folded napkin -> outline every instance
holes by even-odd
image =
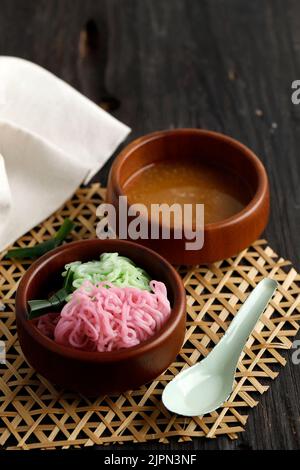
[[[46,218],[63,204],[75,191],[82,182],[87,183],[91,178],[103,165],[129,133],[130,129],[100,108],[67,84],[36,64],[15,57],[0,57],[0,250],[4,249],[27,231]]]

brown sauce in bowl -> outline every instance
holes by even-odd
[[[252,197],[250,187],[237,175],[224,168],[202,163],[193,164],[168,160],[163,160],[148,166],[135,173],[128,179],[123,188],[130,204],[141,203],[145,205],[150,212],[150,204],[160,204],[165,203],[169,205],[176,203],[181,205],[188,204],[204,204],[204,216],[206,224],[224,220],[240,212],[248,203]]]

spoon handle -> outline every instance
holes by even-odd
[[[263,312],[267,306],[277,287],[277,281],[265,277],[250,294],[236,315],[223,337],[207,358],[207,360],[212,360],[212,364],[217,364],[222,367],[229,364],[229,363],[236,364],[250,335]]]

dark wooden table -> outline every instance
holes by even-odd
[[[300,107],[291,103],[291,82],[300,77],[300,0],[135,0],[0,0],[0,54],[18,56],[37,62],[97,101],[105,92],[102,81],[105,76],[107,91],[120,100],[120,107],[114,112],[115,116],[132,127],[131,139],[154,130],[176,127],[203,127],[226,133],[244,142],[258,154],[266,166],[271,183],[272,213],[266,236],[275,250],[292,261],[300,269],[299,233],[300,229]],[[289,362],[250,415],[245,432],[234,442],[224,437],[213,440],[200,439],[188,444],[169,444],[171,449],[295,449],[300,447],[300,367]],[[99,71],[99,90],[94,90],[93,77],[89,79],[89,66],[77,57],[79,32],[87,24],[91,35],[97,26],[100,40]],[[106,181],[109,164],[96,176],[102,183]],[[140,446],[149,450],[169,447],[154,443]],[[136,448],[136,446],[112,446],[112,449]]]

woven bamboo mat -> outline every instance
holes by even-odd
[[[293,338],[299,329],[300,309],[300,276],[288,261],[278,257],[264,240],[259,240],[236,257],[207,266],[180,267],[179,271],[186,289],[188,316],[185,343],[175,362],[155,382],[119,396],[100,397],[92,400],[59,389],[39,375],[28,365],[21,352],[17,337],[14,310],[14,298],[18,282],[30,264],[0,260],[0,338],[6,346],[6,364],[0,364],[0,446],[10,449],[18,448],[25,449],[91,446],[95,444],[156,441],[165,443],[174,438],[183,442],[202,436],[214,438],[220,435],[226,435],[233,439],[245,428],[249,409],[257,405],[259,396],[267,390],[271,379],[275,379],[280,366],[286,365],[281,350],[291,348]],[[164,387],[182,368],[193,364],[208,354],[209,350],[218,342],[241,304],[255,285],[266,275],[279,282],[279,289],[248,342],[239,363],[234,390],[228,401],[218,410],[203,417],[185,418],[170,414],[162,405],[161,394]],[[101,202],[104,192],[97,183],[87,188],[80,189],[64,207],[17,242],[19,246],[31,246],[53,235],[65,217],[72,217],[77,223],[77,231],[71,235],[73,239],[95,237],[96,208]]]

